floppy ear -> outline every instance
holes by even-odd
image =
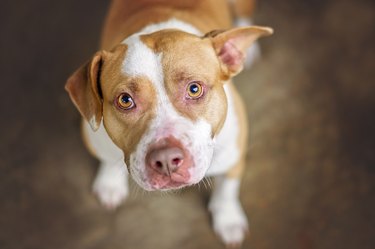
[[[211,39],[213,46],[218,57],[221,63],[224,74],[230,77],[235,75],[239,73],[243,68],[244,60],[245,62],[246,51],[259,37],[271,35],[273,33],[273,29],[266,27],[255,26],[246,27],[234,28],[229,30],[223,31],[219,31],[215,30],[210,32],[205,35],[205,37]]]
[[[69,94],[71,99],[81,114],[89,123],[92,129],[95,131],[98,129],[102,118],[102,99],[100,85],[100,72],[102,64],[103,58],[103,52],[97,52],[89,62],[82,66],[76,71],[73,74],[67,81],[65,88]]]

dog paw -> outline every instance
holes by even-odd
[[[109,166],[101,166],[93,184],[93,191],[103,206],[108,209],[112,210],[118,207],[125,200],[128,195],[127,177],[122,170],[112,168]]]
[[[239,203],[229,203],[221,207],[217,207],[212,209],[213,227],[215,232],[221,239],[228,248],[240,248],[245,237],[248,232],[248,224],[246,216]]]

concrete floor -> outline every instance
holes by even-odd
[[[251,224],[251,231],[242,248],[294,249],[375,248],[375,129],[375,60],[374,41],[375,1],[296,1],[259,1],[255,18],[257,23],[275,27],[275,36],[261,40],[263,58],[253,68],[237,77],[237,84],[246,100],[251,124],[248,165],[242,188],[241,198]],[[27,1],[1,1],[0,8],[1,46],[0,163],[0,249],[63,249],[182,248],[224,248],[210,229],[210,219],[205,207],[210,192],[203,186],[173,194],[144,193],[133,184],[131,196],[121,208],[114,212],[105,211],[90,192],[90,186],[98,163],[87,152],[81,143],[79,131],[79,116],[63,89],[66,78],[97,49],[101,25],[109,2],[84,0],[46,1],[39,0]]]

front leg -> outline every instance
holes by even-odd
[[[124,201],[128,195],[128,173],[125,164],[122,159],[115,162],[110,162],[102,161],[99,168],[95,179],[93,185],[93,191],[97,196],[100,201],[106,208],[110,209],[114,209],[120,205]]]
[[[240,177],[238,176],[234,177],[229,175],[215,177],[215,186],[209,205],[209,209],[212,216],[213,226],[214,230],[217,234],[228,247],[237,247],[241,245],[248,230],[248,223],[247,218],[242,208],[239,198]]]
[[[114,209],[122,203],[128,195],[128,174],[124,160],[124,154],[113,142],[109,136],[102,122],[99,128],[96,132],[92,130],[88,122],[83,122],[82,125],[83,138],[86,145],[90,152],[100,161],[100,165],[92,187],[93,191],[103,205],[109,209]]]

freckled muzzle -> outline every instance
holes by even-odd
[[[194,165],[190,152],[174,137],[168,137],[159,140],[155,143],[150,145],[145,157],[145,161],[147,180],[151,188],[155,190],[160,189],[174,189],[183,187],[191,184],[191,177],[190,170]]]

